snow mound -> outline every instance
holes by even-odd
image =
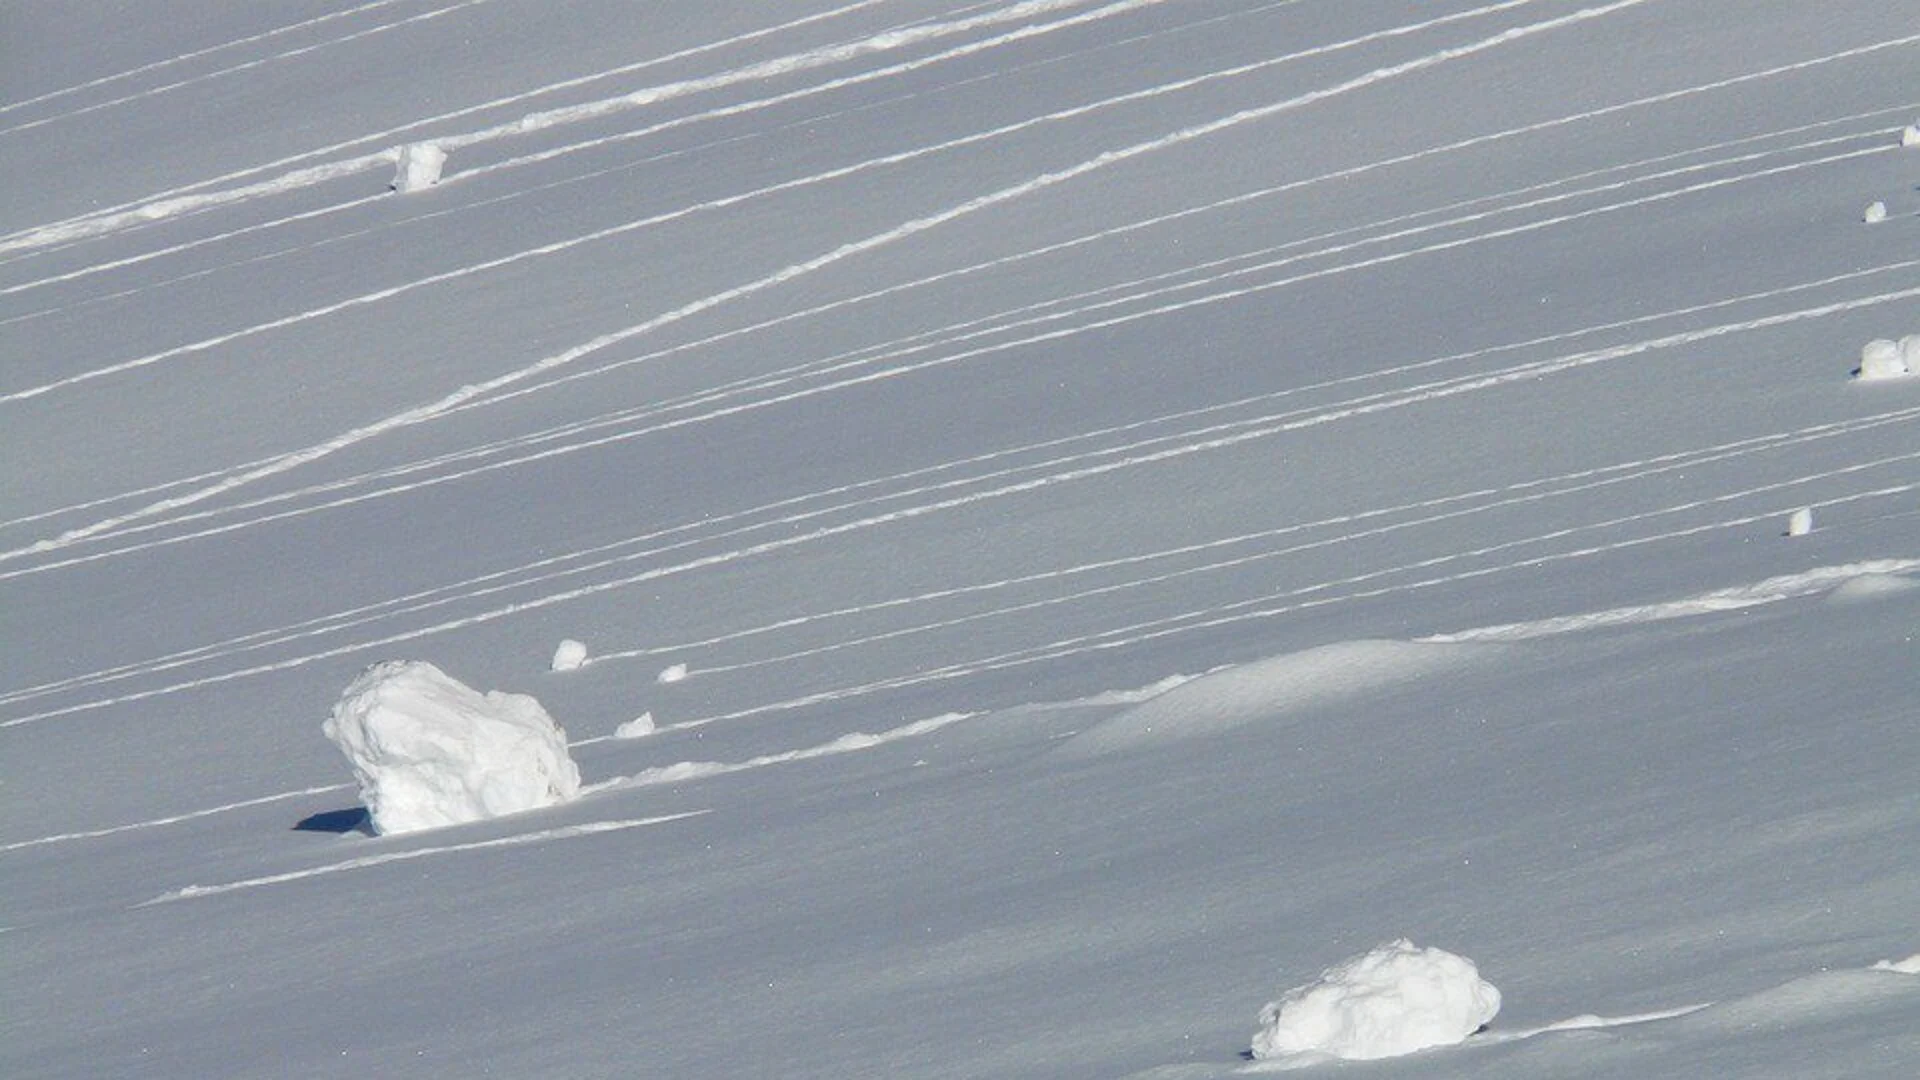
[[[1870,970],[1886,971],[1904,974],[1920,975],[1920,953],[1899,961],[1883,960],[1876,962]]]
[[[577,670],[585,665],[589,653],[585,644],[575,639],[563,639],[556,648],[551,660],[550,669],[555,672],[568,672]]]
[[[1100,754],[1228,731],[1300,709],[1343,701],[1474,664],[1487,647],[1380,640],[1362,640],[1333,644],[1226,668],[1185,682],[1148,701],[1095,724],[1062,746],[1066,755]]]
[[[1480,977],[1472,961],[1437,948],[1421,948],[1402,938],[1377,947],[1325,971],[1317,982],[1295,988],[1264,1008],[1251,1046],[1254,1057],[1264,1059],[1297,1054],[1320,1054],[1343,1059],[1366,1060],[1398,1056],[1427,1048],[1459,1043],[1491,1020],[1500,1009],[1501,995],[1495,987]]]
[[[1920,121],[1905,127],[1902,132],[1902,147],[1915,147],[1920,146]]]
[[[579,771],[569,755],[564,731],[531,696],[496,692],[480,694],[425,662],[394,661],[375,665],[347,688],[322,730],[348,757],[376,833],[391,834],[419,831],[563,803],[577,797],[580,787]]]
[[[1871,341],[1862,348],[1860,367],[1855,374],[1861,381],[1875,381],[1906,377],[1911,374],[1910,362],[1920,357],[1911,354],[1920,354],[1920,335],[1911,335],[1899,343],[1889,339],[1878,339]]]

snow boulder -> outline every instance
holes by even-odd
[[[1862,349],[1860,366],[1855,376],[1862,381],[1875,381],[1902,378],[1912,374],[1902,343],[1887,339],[1876,339],[1866,344]]]
[[[497,692],[482,695],[425,662],[394,661],[375,665],[348,687],[323,726],[323,733],[341,749],[351,765],[376,833],[404,833],[473,821],[568,802],[580,794],[579,772],[569,755],[564,731],[531,696]]]
[[[1255,1058],[1266,1059],[1298,1054],[1312,1054],[1358,1060],[1385,1058],[1460,1042],[1490,1021],[1498,1012],[1502,998],[1496,987],[1481,979],[1472,961],[1437,948],[1419,948],[1404,938],[1377,947],[1325,971],[1317,982],[1295,988],[1262,1009],[1251,1049]]]

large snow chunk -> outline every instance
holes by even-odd
[[[579,771],[569,755],[564,731],[531,696],[498,692],[478,693],[425,662],[396,661],[375,665],[349,686],[323,726],[323,733],[344,752],[355,774],[375,831],[383,834],[413,832],[558,804],[574,799],[580,791]]]
[[[397,151],[396,174],[390,186],[401,194],[417,192],[439,183],[447,155],[445,150],[430,141],[403,145]]]
[[[1907,377],[1911,371],[1901,343],[1888,339],[1875,339],[1862,348],[1860,367],[1857,371],[1857,378],[1863,381],[1875,381]]]
[[[1472,961],[1437,948],[1418,948],[1405,938],[1379,946],[1325,971],[1318,982],[1298,987],[1263,1008],[1251,1051],[1257,1059],[1315,1052],[1345,1059],[1377,1059],[1458,1043],[1490,1021],[1500,1009],[1501,995],[1494,986],[1480,978]]]

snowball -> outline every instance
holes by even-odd
[[[1812,512],[1810,508],[1800,508],[1792,513],[1788,520],[1787,533],[1788,537],[1797,537],[1807,535],[1812,529]]]
[[[1870,381],[1899,378],[1909,375],[1911,371],[1907,360],[1903,355],[1903,344],[1887,339],[1875,339],[1862,348],[1860,367],[1856,374],[1861,381]],[[1920,352],[1919,348],[1912,351]]]
[[[1868,205],[1863,214],[1863,221],[1870,224],[1885,221],[1888,215],[1888,211],[1884,201],[1875,201]]]
[[[614,735],[615,739],[627,739],[640,738],[653,734],[656,730],[655,721],[649,711],[632,720],[621,724],[615,730]]]
[[[666,684],[682,681],[688,677],[689,671],[687,664],[679,662],[664,669],[657,676],[657,683]]]
[[[579,771],[568,755],[565,733],[532,696],[495,692],[482,695],[427,663],[396,661],[375,665],[349,686],[323,726],[323,733],[341,748],[353,769],[375,831],[384,834],[412,832],[558,804],[576,798],[580,788]]]
[[[394,190],[404,194],[422,190],[438,183],[447,156],[446,151],[430,141],[405,145],[399,148],[396,173],[391,185]]]
[[[575,671],[585,665],[588,653],[587,648],[582,642],[572,639],[563,639],[556,648],[551,660],[551,670],[557,672]]]
[[[1251,1048],[1255,1058],[1272,1058],[1286,1054],[1316,1052],[1346,1059],[1378,1059],[1460,1042],[1493,1019],[1501,1004],[1499,990],[1480,978],[1472,961],[1436,948],[1420,948],[1401,938],[1326,970],[1318,982],[1298,987],[1263,1008]]]

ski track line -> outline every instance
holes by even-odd
[[[692,572],[876,527],[1114,472],[1212,451],[1352,417],[1391,410],[1672,347],[1849,311],[1920,295],[1920,286],[1898,292],[1865,297],[1521,365],[1491,373],[1446,380],[1422,389],[1379,395],[1258,427],[1090,465],[820,527],[808,531],[581,586],[427,626],[285,659],[105,699],[99,699],[0,721],[0,729],[300,666],[321,660],[479,624],[664,577]],[[469,593],[474,597],[513,586]]]
[[[810,615],[702,641],[599,654],[587,663],[687,651],[821,620],[1111,568],[1197,552],[1305,530],[1351,524],[1380,517],[1618,473],[1618,482],[1822,439],[1845,436],[1920,417],[1920,406],[1741,440],[1717,446],[1518,483],[1503,489],[1485,489],[1283,527],[1144,555],[1131,556],[999,582],[940,590],[910,598]],[[689,546],[681,543],[531,577],[520,576],[546,566],[626,545],[625,541],[602,548],[561,556],[376,603],[155,658],[0,694],[0,704],[16,703],[62,692],[140,677],[345,630],[509,590],[526,588],[632,559],[653,557]],[[824,509],[827,514],[867,508],[883,500],[868,499]],[[725,535],[738,535],[805,519],[788,518],[776,523],[763,523]],[[509,577],[516,579],[501,587],[480,590],[477,586]],[[644,542],[678,530],[669,529],[638,540]],[[1058,466],[1061,458],[1024,467]],[[931,489],[898,493],[901,498]]]
[[[688,761],[646,769],[635,775],[615,778],[582,787],[582,797],[603,792],[687,781],[873,749],[896,742],[932,733],[978,715],[973,713],[949,713],[906,724],[878,733],[853,732],[812,747],[761,755],[736,763]],[[610,735],[582,740],[570,745],[579,746],[619,740]]]
[[[1102,8],[1047,23],[1036,23],[989,39],[960,46],[933,56],[841,78],[769,97],[691,114],[611,137],[596,139],[442,176],[442,187],[602,145],[617,139],[635,139],[699,122],[737,115],[904,72],[1103,18],[1120,12],[1161,3],[1166,0],[1123,0]],[[72,280],[260,231],[381,201],[391,194],[383,192],[138,254],[3,288],[1,296]],[[461,213],[637,168],[661,160],[659,155],[569,177],[491,198],[330,238],[325,243],[370,235],[401,225],[411,225],[442,216]],[[227,263],[187,276],[80,301],[86,303],[123,297],[187,279],[310,250],[319,243],[285,248],[236,263]],[[78,303],[36,311],[0,321],[0,326],[67,310]],[[761,134],[756,132],[674,152],[675,157]],[[820,116],[783,125],[781,129],[819,122]],[[1284,6],[1301,0],[1279,0]]]
[[[701,810],[636,819],[599,821],[511,835],[487,840],[432,846],[363,856],[309,868],[214,885],[191,885],[165,893],[135,907],[140,908],[295,881],[404,861],[459,852],[518,846],[626,830],[672,822],[705,815],[713,811]]]
[[[1277,617],[1312,609],[1453,584],[1499,574],[1607,554],[1779,518],[1801,505],[1822,508],[1920,491],[1920,483],[1911,483],[1755,513],[1685,528],[1398,584],[1227,614],[1220,613],[1277,598],[1245,602],[1217,609],[1205,609],[971,661],[660,726],[661,733],[695,729],[713,724],[842,701],[878,693],[1126,647],[1193,631]],[[1522,545],[1562,538],[1575,530],[1559,530],[1539,536],[1322,583],[1282,595],[1297,596],[1415,570]]]
[[[271,179],[202,194],[202,189],[382,140],[425,126],[690,56],[872,6],[882,0],[863,0],[753,33],[559,83],[293,155],[144,198],[0,238],[0,254],[114,232],[126,226],[186,212],[291,191],[327,179],[377,168],[396,159],[392,147],[323,165],[300,168]],[[826,46],[709,75],[676,81],[607,99],[532,114],[475,132],[439,137],[434,141],[458,148],[569,123],[600,118],[615,112],[652,106],[692,94],[789,75],[1077,5],[1089,0],[1025,0],[1005,8],[951,21],[897,27],[850,42]]]
[[[0,115],[48,101],[75,94],[231,49],[237,48],[341,19],[349,18],[399,3],[404,0],[373,0],[353,7],[212,46],[180,54],[165,60],[157,61],[15,102],[0,105]]]
[[[257,324],[2,394],[0,404],[30,399],[99,378],[125,373],[324,317],[386,301],[417,290],[484,273],[532,259],[539,259],[697,214],[724,209],[767,196],[821,184],[963,147],[1043,124],[1069,119],[1119,103],[1176,92],[1199,80],[1179,81],[965,135],[674,209],[433,274]],[[1117,154],[1128,157],[1164,147],[1154,140],[1068,168],[1055,179],[1048,174],[843,247],[818,258],[786,268],[750,284],[697,301],[636,326],[612,333],[578,348],[591,352],[745,295],[750,295],[842,259],[898,240],[1111,163],[1102,159]],[[572,362],[551,356],[528,369],[497,377],[482,386],[511,385],[527,378],[529,371]],[[1367,84],[1385,68],[1331,91],[1314,92],[1279,107],[1262,107],[1276,111]],[[359,170],[354,161],[313,168],[316,181],[334,179]],[[1289,55],[1293,59],[1350,47],[1362,38]],[[395,159],[390,149],[364,159],[377,164]],[[1410,28],[1398,28],[1377,33],[1379,37],[1411,32]],[[464,401],[476,387],[469,386],[451,396]],[[1186,141],[1177,131],[1164,146]],[[1505,0],[1496,9],[1534,0]],[[1651,0],[1615,0],[1615,4],[1640,4]],[[1420,68],[1439,62],[1423,57]],[[1043,0],[1047,3],[1063,3],[1069,0]]]
[[[389,479],[517,447],[523,448],[601,427],[620,425],[634,418],[644,419],[694,405],[720,402],[747,390],[767,390],[798,379],[796,373],[819,375],[894,361],[910,355],[1026,327],[1033,326],[1213,284],[1268,269],[1355,250],[1389,240],[1403,238],[1565,198],[1581,197],[1623,186],[1615,183],[1511,207],[1470,215],[1301,254],[1197,280],[1023,320],[1002,323],[969,333],[956,335],[949,332],[972,324],[965,323],[862,349],[731,384],[714,391],[701,391],[679,400],[624,410],[472,449],[439,455],[426,461],[393,466],[373,473],[300,488],[259,499],[197,512],[171,515],[113,530],[103,531],[88,538],[95,541],[123,537],[241,512],[318,493],[340,490],[373,480]],[[943,364],[958,362],[1065,336],[1057,333],[1008,341],[914,365],[899,366],[857,378],[802,389],[717,410],[689,418],[685,417],[544,450],[441,476],[414,484],[393,486],[351,498],[337,500],[298,512],[308,512],[452,481],[483,473],[624,441],[700,421],[721,418],[831,392],[883,378],[891,378]],[[1424,216],[1440,211],[1419,211],[1363,226],[1356,226],[1254,252],[1242,254],[1033,305],[977,319],[971,323],[988,322],[1012,315],[1190,274],[1197,269],[1214,268],[1291,246],[1319,242],[1326,238]],[[1699,185],[1676,192],[1662,193],[1645,199],[1590,208],[1578,214],[1549,219],[1519,227],[1523,232],[1594,214],[1613,211],[1650,200],[1658,200],[1696,191]],[[1472,236],[1441,245],[1418,248],[1387,257],[1388,261],[1512,234],[1510,230]],[[1377,259],[1361,263],[1328,267],[1267,286],[1289,285],[1379,264]],[[109,554],[105,552],[39,564],[25,570],[0,572],[0,579],[76,564]],[[1070,334],[1102,329],[1130,319],[1097,321],[1089,326],[1071,328]],[[204,530],[157,542],[163,544],[205,536],[222,530]],[[1133,317],[1148,317],[1185,308],[1184,304],[1142,312]],[[1689,167],[1679,173],[1745,159],[1738,157]],[[1746,174],[1709,183],[1719,183],[1777,173],[1779,169],[1760,174]],[[293,514],[281,514],[249,519],[254,522],[278,520]],[[1201,300],[1230,299],[1246,294],[1243,290]],[[116,552],[140,550],[153,545],[144,544],[112,549]],[[1788,149],[1804,149],[1836,140],[1820,140]],[[1824,163],[1832,159],[1783,167],[1789,169]],[[1896,269],[1918,264],[1911,261],[1891,265]],[[931,340],[907,347],[917,337]],[[862,357],[876,349],[889,351]]]
[[[0,845],[0,853],[77,840],[97,838],[132,831],[169,825],[232,811],[291,799],[347,789],[353,785],[346,783],[336,783],[283,792],[138,822],[90,830],[47,836]]]
[[[321,51],[328,48],[433,19],[467,8],[490,2],[492,0],[460,0],[449,5],[350,33],[344,36],[296,48],[182,79],[138,92],[80,107],[58,114],[0,129],[1,137],[148,98],[156,97],[172,91],[285,60]]]
[[[1472,43],[1435,52],[1274,103],[1245,110],[1097,156],[1068,168],[1043,174],[844,245],[745,284],[716,293],[502,375],[464,387],[438,400],[353,429],[319,444],[285,455],[271,464],[110,519],[103,520],[20,550],[0,553],[0,559],[55,549],[84,537],[200,501],[301,466],[395,429],[429,420],[466,401],[525,380],[623,341],[774,287],[839,262],[987,209],[1133,158],[1187,142],[1530,37],[1649,2],[1645,0],[1614,0],[1614,2],[1510,29]]]
[[[884,631],[789,652],[727,663],[690,667],[690,676],[723,674],[786,663],[1007,616],[1024,613],[1171,582],[1196,575],[1214,573],[1364,539],[1386,535],[1528,503],[1575,494],[1717,460],[1709,458],[1626,477],[1597,481],[1569,488],[1506,499],[1292,545],[1204,563],[1073,592]],[[948,591],[952,593],[989,591],[1006,585],[1056,579],[1091,571],[1098,567],[1078,567]],[[1187,552],[1249,541],[1262,533],[1191,546]],[[1180,552],[1163,552],[1112,560],[1108,566],[1167,557]],[[917,597],[870,605],[861,613],[912,603]],[[1915,458],[1919,453],[1871,462],[1870,468]],[[608,660],[653,650],[629,650],[623,653],[603,654],[593,660]],[[1298,532],[1307,526],[1292,526],[1268,531],[1265,536]],[[757,631],[747,631],[730,637],[745,637]]]

